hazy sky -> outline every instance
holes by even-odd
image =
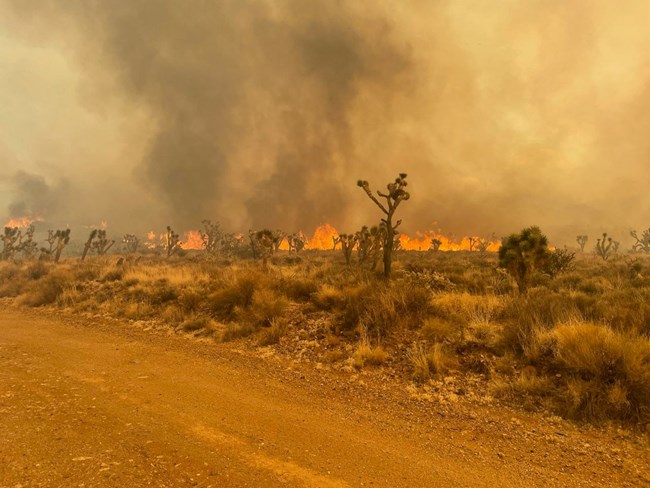
[[[0,218],[25,214],[38,215],[57,225],[88,226],[106,220],[115,232],[142,231],[170,224],[179,230],[198,228],[203,218],[218,220],[232,230],[267,227],[309,231],[324,221],[346,232],[379,219],[375,208],[355,183],[361,177],[380,189],[400,172],[407,172],[412,198],[401,207],[404,232],[436,227],[457,234],[506,234],[536,223],[556,242],[571,242],[576,234],[609,230],[624,240],[629,229],[650,227],[650,3],[646,0],[473,0],[387,0],[370,2],[325,0],[113,0],[0,0]]]

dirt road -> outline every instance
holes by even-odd
[[[359,486],[425,486],[432,487],[491,486],[641,486],[649,484],[648,450],[625,439],[612,439],[610,434],[551,425],[536,417],[513,419],[511,413],[495,410],[478,411],[473,417],[436,414],[435,404],[428,409],[408,400],[406,393],[379,387],[366,395],[308,366],[298,367],[279,360],[267,360],[226,345],[203,343],[112,322],[87,327],[83,320],[13,310],[0,312],[0,487],[114,486],[305,486],[328,487]]]

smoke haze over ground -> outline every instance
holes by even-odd
[[[141,232],[170,224],[179,230],[198,228],[203,218],[218,220],[231,230],[266,227],[308,231],[325,221],[346,232],[378,220],[376,209],[354,182],[361,177],[380,189],[399,172],[408,172],[412,198],[400,208],[404,232],[434,228],[458,235],[502,235],[536,223],[555,241],[571,243],[576,234],[608,230],[624,240],[628,229],[650,227],[648,189],[650,175],[650,2],[630,0],[621,5],[607,0],[401,1],[263,0],[199,1],[0,0],[0,216],[37,215],[59,225],[92,225],[106,219],[117,232]]]

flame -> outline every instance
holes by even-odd
[[[11,218],[5,225],[5,227],[11,227],[26,228],[35,222],[42,222],[44,219],[40,217],[33,218],[28,216],[24,216],[22,217],[15,217]]]
[[[311,238],[307,241],[306,246],[308,249],[329,250],[333,249],[333,237],[339,235],[338,231],[334,227],[329,224],[325,223],[316,228]]]
[[[426,251],[431,249],[431,239],[437,239],[443,243],[440,246],[439,250],[444,251],[470,251],[470,245],[469,237],[463,237],[459,243],[437,231],[416,231],[413,237],[401,233],[399,237],[402,249],[407,250]],[[500,241],[490,241],[487,251],[497,252],[501,244]],[[476,252],[476,245],[474,249]]]
[[[184,240],[181,245],[182,249],[187,250],[199,250],[203,249],[203,241],[200,232],[195,230],[191,230],[185,233]]]

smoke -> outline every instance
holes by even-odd
[[[644,0],[630,1],[623,10],[604,0],[503,2],[388,0],[368,4],[339,0],[236,0],[177,2],[172,0],[115,2],[91,1],[4,0],[0,7],[0,33],[14,43],[5,52],[25,51],[34,66],[47,67],[61,86],[33,80],[33,90],[20,93],[27,101],[32,93],[46,93],[36,108],[15,108],[25,123],[0,118],[0,125],[14,128],[1,143],[30,161],[47,159],[46,171],[67,182],[65,191],[52,191],[38,176],[31,187],[13,181],[8,213],[40,211],[49,219],[84,225],[105,219],[127,232],[171,225],[180,230],[197,228],[205,217],[234,230],[266,227],[308,231],[326,221],[345,232],[379,219],[374,206],[354,184],[361,177],[380,190],[400,172],[408,173],[412,198],[401,207],[404,232],[436,227],[455,235],[508,233],[528,225],[539,224],[555,241],[571,243],[576,234],[607,230],[627,235],[627,229],[646,227],[649,207],[647,193],[650,116],[645,108],[650,100],[650,35],[645,27],[650,19],[650,9]],[[34,128],[42,116],[56,118],[62,136],[53,140]],[[0,78],[0,86],[18,91],[18,68],[13,68],[16,80]],[[65,85],[64,103],[54,104],[50,98],[60,96]],[[44,186],[34,199],[34,184]],[[15,173],[19,163],[7,163]]]

